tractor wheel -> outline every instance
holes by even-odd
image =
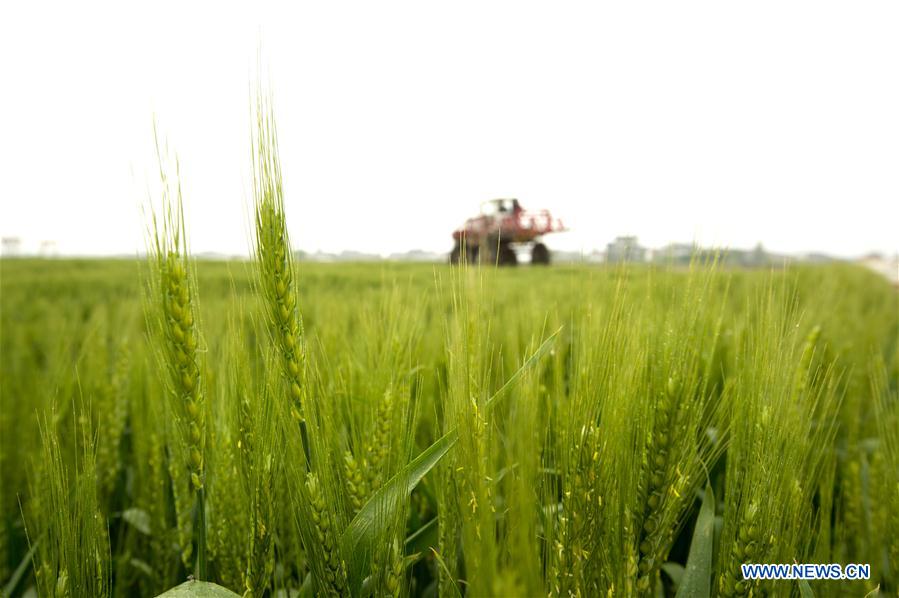
[[[497,265],[498,259],[498,248],[499,242],[496,236],[492,235],[488,235],[481,238],[480,251],[476,261],[483,266],[493,266]]]
[[[545,244],[541,243],[534,244],[531,254],[531,263],[537,265],[550,265],[550,253]]]
[[[517,257],[515,251],[506,243],[504,243],[499,246],[497,263],[501,266],[517,266]]]
[[[451,251],[449,255],[449,263],[454,265],[459,264],[462,258],[462,250],[461,245],[457,242]]]

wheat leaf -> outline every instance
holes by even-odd
[[[374,493],[357,514],[343,533],[340,540],[341,551],[347,565],[347,573],[352,592],[356,594],[361,587],[362,581],[369,571],[373,552],[377,549],[376,542],[385,535],[383,527],[390,525],[391,518],[385,514],[393,512],[401,501],[404,501],[418,483],[454,445],[457,439],[457,434],[454,429],[436,441]]]
[[[814,598],[814,593],[809,584],[807,580],[801,579],[798,582],[799,589],[801,598]]]
[[[168,590],[156,597],[159,598],[238,598],[238,594],[214,583],[192,580]]]
[[[541,344],[541,345],[505,383],[505,384],[488,399],[485,407],[489,410],[521,376],[527,370],[540,360],[544,354],[550,350],[562,328],[560,327]]]
[[[405,539],[405,553],[408,555],[423,552],[429,548],[437,545],[438,537],[438,518],[435,517],[420,527]]]
[[[385,536],[385,529],[393,521],[391,515],[400,503],[405,500],[420,481],[454,445],[458,437],[457,430],[451,430],[425,450],[373,494],[350,523],[340,538],[341,553],[347,565],[347,575],[351,591],[355,595],[359,593],[364,579],[370,569],[372,556],[379,540]],[[487,402],[488,408],[529,368],[535,364],[550,348],[561,327],[543,342],[540,346],[509,379]]]
[[[707,484],[703,501],[694,531],[686,567],[675,598],[708,598],[710,594],[712,559],[714,538],[715,500],[711,486]]]

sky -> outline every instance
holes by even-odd
[[[248,254],[250,246],[250,91],[260,76],[270,86],[278,125],[288,223],[295,249],[387,253],[411,250],[450,251],[452,231],[491,197],[517,197],[526,208],[548,208],[572,230],[546,239],[551,248],[590,252],[620,235],[636,235],[649,248],[679,242],[795,253],[818,251],[846,257],[899,251],[899,8],[897,2],[759,2],[310,2],[277,4],[183,3],[2,3],[0,17],[0,236],[19,237],[26,252],[52,240],[61,255],[135,254],[145,247],[147,210],[159,196],[152,124],[179,159],[191,247],[196,253]]]

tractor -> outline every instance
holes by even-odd
[[[462,227],[453,232],[454,246],[450,254],[450,263],[457,264],[463,261],[470,263],[487,263],[505,266],[515,266],[518,262],[516,248],[522,248],[530,245],[531,263],[537,265],[548,265],[550,261],[550,252],[544,243],[540,240],[543,235],[566,230],[561,221],[552,217],[548,210],[528,211],[523,209],[517,199],[495,199],[481,203],[480,215],[467,219]]]

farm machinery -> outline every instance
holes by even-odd
[[[529,211],[523,209],[517,199],[494,199],[481,204],[480,215],[467,219],[462,227],[453,232],[454,246],[450,254],[450,263],[456,264],[464,261],[470,263],[490,263],[505,266],[515,266],[518,262],[516,249],[530,247],[531,263],[537,265],[548,265],[550,261],[550,251],[541,240],[543,235],[566,230],[561,220],[554,218],[547,210]]]

